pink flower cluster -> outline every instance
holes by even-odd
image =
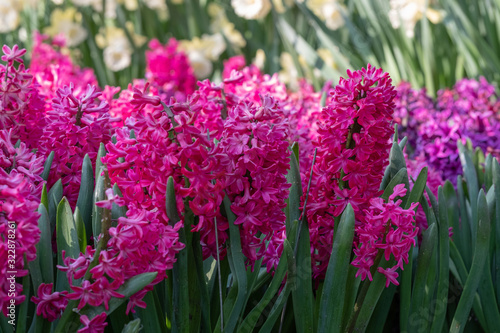
[[[84,157],[87,153],[94,165],[100,143],[107,143],[111,138],[112,132],[111,128],[108,104],[103,101],[96,103],[97,98],[101,95],[95,86],[89,86],[80,94],[76,94],[74,86],[71,84],[58,89],[46,116],[47,123],[39,143],[39,153],[46,157],[54,150],[55,154],[48,181],[48,187],[52,186],[60,178],[64,187],[64,194],[73,207],[76,203],[80,186],[81,170]]]
[[[20,140],[25,143],[31,148],[36,148],[39,140],[42,135],[45,122],[44,116],[45,112],[44,97],[40,94],[38,84],[33,81],[33,77],[24,66],[22,57],[27,50],[20,50],[16,44],[11,50],[7,45],[2,48],[4,54],[1,58],[7,65],[0,65],[0,129],[11,130],[12,128],[11,137],[14,143]],[[19,64],[17,69],[15,63]]]
[[[40,86],[40,92],[46,96],[46,102],[50,103],[51,99],[54,98],[58,89],[73,83],[76,96],[84,92],[88,85],[95,86],[99,85],[92,69],[88,68],[81,68],[73,63],[69,55],[64,53],[65,41],[61,37],[56,37],[51,40],[48,36],[35,32],[33,47],[30,65],[30,73],[34,76],[35,80]]]
[[[385,166],[387,166],[390,147],[390,138],[393,132],[392,127],[393,100],[396,94],[389,75],[381,70],[369,65],[365,68],[354,72],[348,71],[348,79],[342,78],[332,93],[332,100],[324,109],[325,117],[318,130],[319,137],[314,143],[318,149],[316,163],[314,167],[314,183],[309,193],[310,201],[307,207],[307,213],[310,231],[315,274],[320,276],[325,272],[332,247],[333,231],[336,218],[341,214],[349,202],[353,207],[358,225],[368,223],[365,219],[364,210],[369,208],[371,199],[380,196],[379,189]]]
[[[399,268],[403,269],[403,263],[408,263],[408,253],[411,247],[415,246],[418,229],[415,225],[414,221],[415,209],[419,203],[412,203],[408,209],[403,209],[401,206],[402,199],[396,200],[397,197],[404,197],[407,191],[404,184],[399,184],[394,187],[393,194],[390,195],[388,202],[384,202],[384,199],[377,197],[370,199],[369,208],[364,210],[364,222],[357,224],[355,230],[358,240],[354,250],[356,257],[351,264],[358,268],[356,276],[361,276],[363,281],[367,276],[372,281],[372,276],[370,270],[374,264],[378,254],[383,250],[385,260],[389,261],[393,257],[398,264],[386,269],[380,267],[376,268],[378,272],[385,275],[387,279],[386,288],[391,283],[398,285],[397,278],[399,274],[395,271]]]
[[[150,41],[149,46],[150,50],[146,51],[146,80],[158,88],[162,100],[167,101],[172,97],[179,101],[185,101],[188,95],[192,94],[195,90],[196,86],[196,80],[193,69],[190,65],[187,56],[178,49],[178,43],[175,38],[171,38],[166,45],[162,45],[158,40],[154,39]]]
[[[252,263],[264,255],[264,263],[273,260],[268,266],[268,270],[276,263],[277,251],[285,236],[285,215],[283,211],[286,205],[285,200],[288,196],[289,185],[285,179],[289,168],[288,122],[283,116],[283,110],[280,104],[273,98],[267,95],[257,105],[251,101],[243,100],[229,110],[228,117],[224,124],[224,129],[218,147],[222,153],[223,163],[225,167],[225,179],[226,191],[232,204],[231,209],[236,216],[235,224],[240,225],[243,253]],[[264,254],[265,248],[265,241],[269,241],[274,245],[267,248],[270,253]],[[259,238],[259,234],[264,235],[263,239]]]
[[[14,271],[16,277],[24,276],[29,273],[24,260],[24,256],[28,262],[36,259],[36,250],[35,246],[40,237],[40,232],[37,226],[39,216],[37,209],[40,202],[41,188],[43,184],[41,177],[43,160],[30,151],[23,142],[17,148],[12,145],[11,131],[0,130],[0,240],[0,275],[2,279],[0,283],[0,307],[6,316],[8,312],[6,308],[12,298],[18,306],[26,298],[22,293],[23,286],[14,280],[8,278]],[[10,286],[15,283],[15,288]],[[15,296],[11,297],[13,291]]]

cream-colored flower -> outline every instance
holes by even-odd
[[[296,90],[298,87],[298,71],[293,60],[292,56],[287,52],[282,52],[280,56],[280,60],[281,70],[278,75],[281,82],[285,83],[289,86],[291,90]]]
[[[132,11],[134,11],[138,9],[138,1],[136,0],[118,0],[118,3],[123,4],[127,10]]]
[[[306,4],[309,9],[322,20],[325,21],[326,26],[330,29],[335,30],[339,28],[344,25],[344,20],[342,16],[342,11],[345,11],[345,6],[336,0],[309,0]]]
[[[45,28],[44,32],[50,36],[63,35],[66,41],[66,45],[70,47],[78,45],[85,40],[87,36],[87,32],[82,26],[80,22],[81,20],[81,16],[74,7],[70,7],[63,11],[63,10],[57,8],[53,11],[50,18],[51,24],[50,26]]]
[[[120,39],[116,40],[105,48],[103,52],[103,56],[105,65],[112,71],[119,71],[126,68],[130,65],[131,61],[131,56],[132,52],[129,44],[126,39]]]
[[[316,49],[319,56],[329,68],[332,68],[337,69],[337,65],[330,50],[328,49],[322,48]]]
[[[194,71],[195,76],[200,79],[208,77],[211,73],[213,68],[212,62],[199,50],[193,50],[187,54],[190,62],[190,64]]]
[[[0,2],[0,33],[4,33],[9,32],[14,30],[18,27],[20,20],[20,12],[21,8],[15,1],[9,0],[4,0]]]
[[[155,11],[160,19],[164,21],[168,19],[169,17],[169,13],[167,5],[165,0],[143,0],[144,4],[149,8]]]
[[[119,71],[129,66],[131,62],[131,58],[133,51],[125,32],[123,29],[112,26],[108,26],[104,29],[102,29],[100,33],[95,36],[97,46],[103,49],[104,64],[112,71]],[[126,28],[130,30],[130,25]],[[131,31],[133,37],[133,31]]]
[[[211,28],[212,33],[219,33],[223,34],[233,49],[238,50],[246,45],[246,42],[241,33],[237,30],[235,28],[234,24],[228,20],[223,8],[219,5],[215,3],[210,3],[208,6],[208,14],[212,17]]]
[[[425,16],[434,24],[436,24],[442,21],[444,17],[444,13],[428,7],[426,8],[426,0],[390,0],[390,6],[391,8],[388,14],[392,26],[396,29],[402,26],[405,32],[407,37],[412,38],[414,37],[414,29],[417,22]]]
[[[264,67],[264,66],[266,59],[265,51],[261,49],[258,49],[256,52],[255,58],[253,59],[252,63],[260,69],[262,70]]]
[[[265,17],[269,12],[272,6],[270,0],[231,0],[231,4],[234,10],[237,15],[246,19],[259,19]]]
[[[226,48],[226,44],[222,34],[205,35],[200,38],[196,37],[191,40],[184,40],[180,41],[180,47],[188,56],[197,78],[205,78],[212,72],[212,61],[216,61]]]

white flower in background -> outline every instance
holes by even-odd
[[[317,16],[324,21],[326,26],[330,29],[335,30],[339,28],[344,25],[344,20],[342,16],[342,11],[345,11],[345,8],[343,4],[336,0],[310,0],[306,2],[307,7]]]
[[[444,16],[444,13],[428,7],[426,8],[426,0],[391,0],[390,3],[391,8],[388,14],[389,18],[394,29],[397,29],[402,26],[408,38],[414,38],[414,29],[417,22],[425,16],[434,24],[441,22]]]
[[[131,61],[133,50],[123,29],[111,26],[108,26],[96,36],[96,44],[103,49],[104,64],[112,71],[119,71],[129,66]],[[136,43],[132,30],[131,33],[135,43]],[[126,29],[130,30],[130,23]]]
[[[235,28],[234,24],[228,20],[224,10],[221,6],[215,3],[210,3],[208,6],[208,14],[211,16],[212,20],[210,27],[213,33],[219,33],[223,34],[233,49],[238,50],[246,45],[246,42],[241,33],[237,30]]]
[[[231,4],[234,10],[237,15],[246,19],[259,19],[265,17],[269,12],[272,6],[270,0],[231,0]]]
[[[163,20],[167,20],[169,16],[168,8],[165,0],[143,0],[143,3],[149,8],[156,11],[158,14],[159,18]]]
[[[134,11],[138,9],[138,0],[121,0],[117,1],[121,4],[124,4],[125,8],[130,11]]]
[[[105,65],[112,71],[116,72],[126,68],[131,64],[131,59],[132,51],[128,42],[125,37],[125,39],[118,39],[114,41],[104,49],[103,53],[104,61]]]
[[[54,37],[58,35],[63,35],[65,39],[66,43],[68,47],[76,46],[82,42],[87,38],[87,32],[82,26],[80,22],[81,20],[81,16],[73,6],[64,10],[57,8],[52,12],[50,20],[52,24],[44,29],[44,33],[48,34],[49,36]]]
[[[72,0],[73,4],[78,7],[82,7],[91,6],[96,12],[103,13],[103,5],[105,5],[104,11],[104,15],[106,18],[115,19],[116,17],[116,10],[118,3],[117,1],[124,2],[121,0],[106,0],[105,2],[102,0]]]
[[[196,78],[206,78],[212,71],[212,61],[216,61],[226,48],[225,40],[221,34],[217,33],[218,34],[209,35],[205,34],[200,38],[196,37],[191,40],[184,40],[180,41],[180,46],[187,55],[194,70]]]
[[[262,70],[264,67],[264,66],[266,59],[265,51],[261,49],[258,49],[256,52],[255,58],[253,59],[252,63],[260,69]]]
[[[21,9],[17,5],[16,1],[6,0],[2,0],[0,3],[0,33],[4,33],[9,32],[14,30],[18,27],[20,19],[19,13]]]
[[[327,67],[337,69],[337,65],[335,62],[333,55],[329,49],[322,48],[318,48],[317,51],[317,52],[319,56],[324,62]]]
[[[279,80],[284,83],[288,85],[291,90],[296,90],[298,87],[298,78],[299,74],[292,57],[288,52],[282,52],[280,56],[280,60],[281,70],[278,75],[279,75]]]
[[[192,51],[187,54],[192,68],[193,68],[195,76],[198,78],[206,78],[211,74],[213,67],[212,63],[201,51],[197,50]]]

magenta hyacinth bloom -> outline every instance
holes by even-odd
[[[34,296],[31,298],[32,302],[36,304],[37,308],[36,312],[38,316],[42,316],[51,322],[55,320],[60,317],[62,313],[66,308],[68,301],[66,297],[68,291],[56,292],[52,292],[53,283],[46,284],[42,282],[38,289],[38,297]]]

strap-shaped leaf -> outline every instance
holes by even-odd
[[[342,329],[342,319],[343,305],[345,301],[346,286],[353,243],[355,219],[352,207],[349,203],[343,213],[335,231],[333,246],[327,270],[322,293],[319,314],[318,330],[321,332],[332,332],[336,331],[340,332]]]
[[[471,268],[459,301],[450,329],[450,333],[455,333],[463,331],[468,318],[474,300],[474,296],[476,292],[482,276],[483,270],[488,254],[491,228],[485,194],[483,190],[481,189],[478,195],[477,203],[478,215],[476,220],[477,226],[477,236]]]
[[[285,239],[283,249],[283,253],[280,260],[272,280],[261,299],[245,318],[239,327],[238,332],[249,332],[253,331],[258,320],[262,315],[264,310],[278,291],[282,283],[288,268],[288,257],[293,256],[293,251],[291,246],[289,242]]]
[[[85,231],[86,235],[90,236],[92,233],[92,216],[93,202],[94,180],[94,173],[92,168],[92,164],[88,154],[86,154],[83,161],[82,168],[81,181],[77,205],[79,212],[84,223]]]
[[[173,290],[172,291],[173,313],[171,317],[173,332],[190,332],[189,307],[189,296],[188,273],[188,254],[186,249],[182,249],[177,255],[177,260],[174,264],[172,271]],[[166,203],[166,210],[170,225],[174,225],[181,220],[180,219],[177,209],[175,194],[174,182],[172,177],[169,177],[167,182]],[[186,237],[184,228],[179,229],[179,241],[184,244],[186,244]]]
[[[80,247],[78,239],[78,235],[71,208],[65,196],[59,204],[57,211],[56,233],[58,256],[58,265],[64,265],[62,255],[62,251],[65,251],[65,258],[70,257],[76,259],[80,253]],[[56,291],[69,290],[69,283],[65,272],[58,270],[57,274]]]
[[[444,189],[440,186],[438,190],[439,206],[438,230],[439,238],[438,244],[439,268],[437,291],[435,308],[432,312],[434,313],[434,318],[432,322],[431,332],[441,333],[445,320],[448,301],[449,283],[449,241],[448,209],[444,193]]]
[[[237,284],[238,288],[237,298],[223,329],[228,332],[234,332],[240,316],[244,309],[245,303],[247,296],[247,278],[243,253],[242,253],[239,227],[234,224],[236,217],[230,208],[231,204],[226,194],[224,201],[224,206],[229,225],[229,236],[230,244],[228,248],[228,257],[232,273]]]
[[[55,154],[53,150],[49,155],[44,163],[44,168],[42,173],[41,176],[43,180],[47,181],[49,176],[50,171],[53,161]]]
[[[434,250],[437,245],[438,238],[437,236],[438,230],[436,223],[432,223],[424,233],[422,243],[419,249],[415,279],[413,287],[412,298],[411,312],[408,323],[408,329],[411,331],[416,331],[420,329],[421,320],[418,320],[419,312],[426,309],[425,300],[426,291],[425,293],[426,284]]]

